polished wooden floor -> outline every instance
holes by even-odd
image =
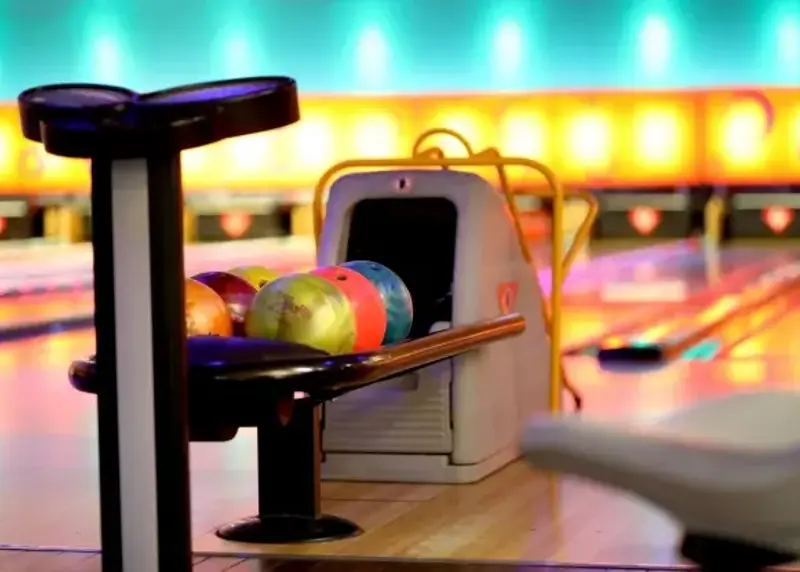
[[[194,559],[193,571],[198,572],[552,572],[553,567],[548,565],[535,565],[483,564],[456,562],[437,562],[411,561],[399,562],[384,560],[380,561],[370,560],[283,560],[275,559],[199,556]],[[39,551],[0,551],[0,572],[101,572],[101,557],[95,553],[64,552],[58,551],[43,552]],[[621,572],[621,570],[602,568],[564,568],[578,572],[582,570],[593,570],[607,572]]]
[[[443,562],[520,566],[530,564],[609,568],[634,566],[654,569],[684,565],[675,557],[676,527],[663,513],[623,494],[575,480],[553,478],[516,463],[475,485],[430,485],[326,483],[323,490],[324,510],[356,521],[367,531],[360,537],[339,542],[297,546],[247,546],[223,542],[212,533],[217,525],[254,513],[255,439],[247,430],[229,444],[193,444],[192,463],[194,549],[197,553],[218,557],[198,561],[197,570],[271,570],[277,565],[285,571],[300,564],[244,560],[243,555],[338,559],[324,564],[329,568],[354,558],[402,563]],[[4,546],[95,550],[99,547],[95,404],[92,397],[73,392],[64,378],[68,361],[93,351],[93,331],[78,331],[0,345],[0,540]],[[793,387],[799,378],[793,338],[800,319],[800,311],[793,309],[744,346],[731,347],[725,360],[681,361],[655,372],[621,374],[601,371],[592,358],[570,358],[567,371],[586,396],[586,415],[620,418],[664,412],[691,401],[757,386]],[[0,570],[49,570],[51,560],[55,570],[91,570],[100,563],[91,554],[67,555],[20,553],[1,553]],[[572,337],[594,335],[619,319],[620,305],[604,309],[571,309]],[[391,571],[414,564],[380,565]],[[29,565],[13,558],[39,559]],[[489,572],[498,568],[468,567]]]
[[[324,484],[324,510],[355,520],[368,531],[360,537],[342,542],[299,546],[253,547],[222,542],[213,533],[215,526],[251,514],[254,509],[254,435],[246,433],[229,444],[194,444],[192,454],[194,547],[197,552],[238,555],[248,552],[313,556],[448,559],[518,563],[545,562],[606,566],[637,565],[661,566],[677,564],[673,549],[678,531],[665,515],[631,498],[586,483],[549,477],[516,463],[478,484],[464,486],[331,483]],[[72,333],[46,337],[34,344],[23,342],[0,345],[0,364],[7,376],[0,386],[0,403],[5,404],[0,420],[0,537],[5,545],[94,549],[99,545],[94,400],[71,390],[64,381],[63,364],[71,357],[91,350],[91,333]],[[683,403],[753,385],[793,386],[796,366],[791,359],[739,359],[734,367],[726,361],[681,362],[655,373],[622,376],[600,371],[592,359],[574,358],[569,371],[585,392],[589,415],[618,416],[667,411]]]

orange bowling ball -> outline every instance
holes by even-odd
[[[212,288],[192,279],[187,279],[185,283],[185,313],[187,336],[196,336],[212,335],[219,336],[233,336],[233,326],[232,317],[224,300]]]
[[[333,283],[346,297],[350,303],[356,322],[356,339],[353,351],[357,352],[371,350],[380,347],[387,327],[387,316],[385,307],[380,293],[370,280],[359,273],[349,269],[340,267],[325,267],[313,270],[311,274],[321,277]]]

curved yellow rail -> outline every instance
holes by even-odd
[[[435,150],[443,156],[443,152],[438,147],[432,147],[427,150],[423,150],[423,144],[429,139],[436,136],[447,136],[457,140],[462,146],[468,157],[473,157],[476,155],[469,141],[462,135],[456,131],[448,128],[433,128],[422,133],[416,140],[412,149],[412,157],[417,157],[424,156],[432,150]]]
[[[562,262],[562,271],[564,279],[568,275],[574,261],[581,249],[589,240],[591,229],[598,214],[599,206],[594,196],[589,193],[580,191],[572,191],[565,189],[565,194],[581,198],[588,206],[588,212]],[[469,157],[482,157],[503,158],[499,150],[491,147],[476,153],[467,139],[454,130],[445,128],[435,128],[425,132],[417,138],[412,151],[412,157],[432,156],[440,158],[444,157],[443,151],[437,147],[423,148],[423,144],[429,139],[436,136],[448,136],[457,140],[462,146]],[[501,191],[504,195],[523,257],[535,270],[535,264],[523,231],[520,214],[514,198],[518,193],[512,192],[504,167],[500,166],[496,168]],[[559,357],[560,384],[572,394],[578,409],[581,408],[582,399],[577,389],[567,376],[563,361],[563,357]],[[555,313],[543,299],[542,312],[548,333],[552,336],[553,320],[559,322],[557,327],[561,328],[562,313],[560,305]],[[527,191],[525,195],[547,198],[553,196],[552,190],[548,188],[540,191]],[[551,252],[553,268],[557,263],[557,253]],[[551,384],[551,391],[560,395],[560,391],[553,389]],[[560,356],[562,348],[556,348]],[[556,408],[560,405],[556,403],[552,407]],[[553,237],[557,236],[553,231]]]
[[[316,185],[313,204],[314,237],[319,248],[324,218],[324,194],[334,176],[343,171],[359,169],[415,168],[492,167],[497,170],[500,186],[508,207],[520,249],[525,260],[533,266],[533,258],[522,228],[519,212],[505,172],[507,167],[521,167],[531,169],[541,174],[547,183],[547,189],[525,194],[532,194],[553,199],[553,213],[551,246],[552,266],[552,282],[550,304],[543,303],[543,312],[551,341],[550,400],[551,409],[555,411],[561,409],[561,390],[564,385],[577,397],[577,393],[564,377],[561,359],[562,333],[562,286],[564,279],[580,249],[588,242],[590,232],[598,211],[597,201],[589,193],[565,191],[554,172],[540,162],[524,158],[502,156],[497,149],[491,148],[475,152],[467,139],[451,129],[432,129],[422,134],[415,143],[411,158],[356,159],[340,162],[326,171]],[[564,255],[563,210],[566,195],[574,196],[587,202],[589,209],[588,215],[579,228],[572,245]],[[448,158],[439,147],[422,148],[426,140],[437,135],[453,137],[463,145],[467,156]]]

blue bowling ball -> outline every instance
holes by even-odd
[[[369,261],[351,261],[340,265],[366,277],[379,291],[387,311],[387,325],[382,345],[398,343],[406,339],[411,329],[413,320],[413,305],[410,293],[405,284],[399,276],[384,265]]]

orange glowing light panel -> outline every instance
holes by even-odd
[[[730,184],[780,184],[795,181],[800,164],[800,107],[797,90],[785,89],[772,89],[761,92],[755,97],[749,91],[715,91],[702,94],[702,127],[706,136],[704,143],[705,154],[703,178],[709,181]]]
[[[566,185],[609,188],[754,182],[777,183],[796,180],[800,165],[800,90],[782,89],[759,92],[759,97],[745,97],[738,91],[607,93],[547,93],[446,96],[338,97],[307,96],[302,99],[302,122],[273,132],[244,137],[185,152],[181,160],[187,191],[289,191],[310,189],[324,170],[337,161],[355,157],[407,156],[417,135],[431,127],[448,127],[463,133],[477,150],[493,145],[506,155],[538,159],[553,168]],[[11,103],[0,108],[0,193],[87,193],[90,173],[86,162],[52,157],[20,136],[16,108]],[[509,174],[514,186],[537,186],[543,184],[536,174],[511,169]],[[435,142],[450,156],[464,153],[455,141],[444,139]]]

